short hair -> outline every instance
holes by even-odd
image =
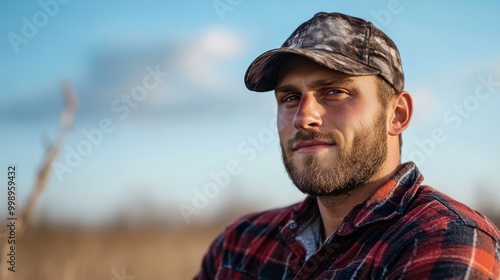
[[[378,91],[379,99],[381,103],[383,109],[386,109],[388,105],[389,101],[397,92],[385,79],[380,76],[377,76]],[[403,142],[402,139],[402,132],[399,136],[400,155],[401,155]]]

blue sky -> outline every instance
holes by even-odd
[[[492,201],[498,200],[499,140],[500,70],[499,3],[495,1],[472,2],[436,1],[272,1],[112,1],[96,2],[71,0],[64,4],[48,0],[5,2],[0,3],[0,35],[0,75],[2,83],[0,110],[1,143],[0,148],[0,166],[18,165],[19,200],[24,202],[31,191],[37,169],[44,155],[43,138],[54,139],[58,129],[58,119],[63,106],[59,85],[63,79],[70,81],[79,96],[80,104],[73,129],[57,162],[67,165],[67,160],[87,139],[85,135],[99,128],[99,123],[107,119],[114,129],[108,133],[102,132],[102,138],[70,171],[59,176],[54,172],[39,205],[39,213],[57,220],[79,223],[106,223],[122,213],[133,213],[140,219],[142,211],[153,209],[164,220],[182,221],[179,205],[192,205],[199,192],[207,191],[216,181],[212,175],[235,168],[226,186],[215,191],[189,219],[209,222],[224,206],[242,200],[241,204],[258,209],[282,206],[299,200],[303,197],[289,181],[281,163],[277,134],[274,125],[275,107],[273,94],[253,94],[244,87],[243,75],[250,62],[262,52],[279,46],[297,26],[319,11],[343,12],[372,21],[392,38],[400,49],[406,77],[406,89],[414,96],[415,110],[411,126],[404,134],[403,160],[416,160],[428,184],[475,207],[481,207],[480,198]],[[143,84],[143,78],[156,70],[165,73],[141,100],[130,106],[121,98]],[[12,42],[12,36],[21,36],[24,43]],[[27,30],[27,20],[36,30]],[[0,199],[4,200],[5,192],[0,192]]]

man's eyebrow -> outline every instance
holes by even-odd
[[[308,84],[309,89],[310,88],[316,88],[334,85],[337,84],[341,84],[354,81],[352,77],[340,77],[342,78],[327,79],[315,80]],[[294,85],[290,84],[286,84],[281,86],[276,87],[275,92],[275,93],[282,92],[291,92],[295,91],[299,92],[300,88]]]
[[[298,87],[291,84],[285,84],[287,85],[283,85],[275,88],[275,93],[282,92],[287,92],[300,91],[300,89]]]
[[[338,77],[340,78],[328,79],[324,79],[312,81],[312,82],[308,84],[308,87],[311,88],[317,88],[321,87],[334,85],[337,84],[341,84],[354,81],[352,77]]]

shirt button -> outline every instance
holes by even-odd
[[[297,224],[296,223],[292,223],[291,225],[290,223],[290,229],[296,229],[297,228]]]

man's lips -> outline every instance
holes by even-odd
[[[294,145],[293,146],[293,150],[299,152],[311,152],[316,151],[334,146],[334,144],[322,141],[316,140],[310,140],[308,141],[303,141],[299,142]]]

